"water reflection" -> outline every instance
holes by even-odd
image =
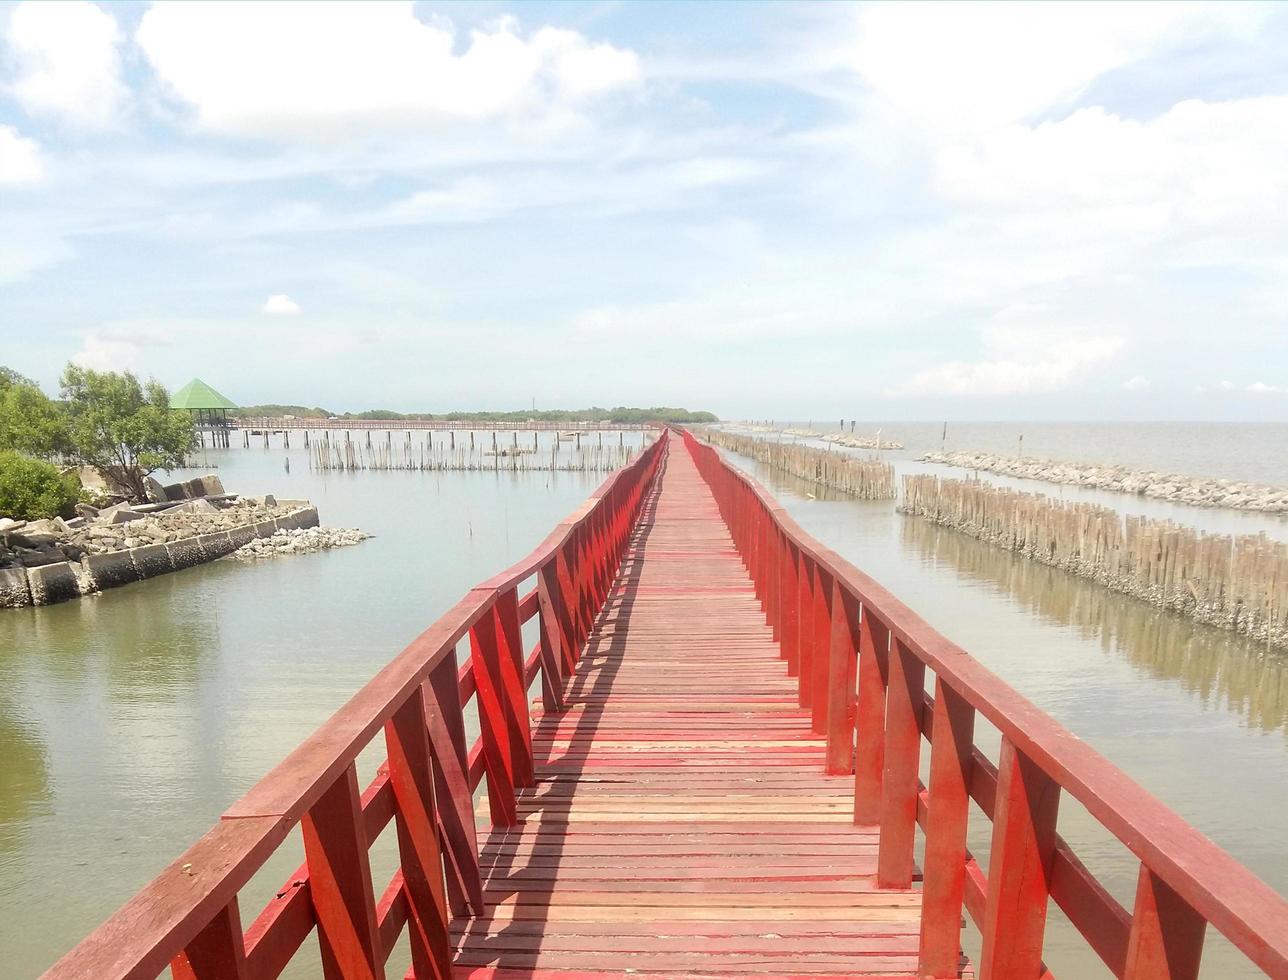
[[[14,705],[7,699],[0,702],[0,756],[4,761],[0,768],[0,799],[6,801],[0,812],[0,856],[18,850],[24,840],[30,819],[38,813],[49,811],[51,798],[46,747],[35,730],[18,717]]]
[[[1098,641],[1104,650],[1121,652],[1131,664],[1154,678],[1177,681],[1207,707],[1228,709],[1242,716],[1253,728],[1288,733],[1288,656],[1226,632],[1196,624],[1053,568],[987,545],[961,533],[910,517],[901,521],[901,538],[904,546],[937,564],[945,564],[962,574],[988,583],[1047,620],[1075,629],[1082,638]]]

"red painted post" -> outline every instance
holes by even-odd
[[[924,701],[924,663],[897,639],[892,646],[888,660],[888,686],[886,702],[884,764],[881,799],[877,883],[882,888],[906,889],[911,887],[913,875],[921,732],[920,716]]]
[[[856,705],[856,745],[854,823],[861,825],[877,825],[880,821],[885,745],[885,726],[889,654],[889,630],[865,603],[861,609],[859,647],[858,682]]]
[[[980,971],[980,980],[1027,980],[1039,976],[1055,839],[1060,787],[1004,737],[1001,745],[986,898]]]
[[[592,559],[592,551],[588,526],[583,523],[575,533],[577,559],[574,568],[574,577],[577,587],[577,595],[579,650],[584,646],[593,625],[593,603],[591,581]]]
[[[501,642],[499,646],[501,676],[504,687],[512,770],[515,787],[528,787],[534,784],[531,725],[524,671],[525,654],[522,644],[521,626],[519,618],[517,588],[512,587],[498,595],[492,609],[497,621],[497,634]]]
[[[573,671],[580,654],[580,647],[577,637],[575,591],[568,555],[569,547],[565,546],[556,553],[556,569],[558,585],[560,621],[564,631],[562,648],[565,676]]]
[[[826,771],[830,774],[850,774],[854,767],[855,696],[857,660],[859,607],[857,599],[845,590],[838,579],[833,579],[827,690],[827,725]]]
[[[409,940],[413,968],[417,979],[447,980],[451,973],[451,945],[447,904],[444,888],[443,857],[438,831],[424,695],[418,688],[385,724],[389,776],[396,804],[395,819],[403,881],[409,908]]]
[[[798,675],[799,654],[798,617],[800,598],[797,573],[798,569],[798,552],[794,545],[785,540],[780,562],[781,566],[780,577],[782,582],[780,612],[782,623],[780,634],[780,655],[787,663],[787,672],[789,677]]]
[[[324,976],[329,980],[384,980],[383,953],[380,947],[366,837],[363,827],[355,765],[350,764],[309,810],[301,822],[310,893],[318,929]]]
[[[760,610],[765,613],[767,623],[769,614],[769,517],[760,501],[748,494],[751,499],[751,507],[756,520],[756,591],[760,591]]]
[[[246,967],[245,948],[237,900],[235,896],[197,935],[171,963],[172,980],[242,980],[248,976]]]
[[[781,531],[771,518],[767,521],[769,528],[769,545],[767,555],[767,572],[769,583],[769,599],[768,618],[773,642],[778,643],[781,637],[782,619],[782,540]]]
[[[427,684],[422,688],[429,745],[434,762],[434,793],[438,802],[437,815],[447,847],[447,884],[454,914],[483,914],[484,908],[473,801],[468,774],[468,750],[465,740],[464,717],[460,701],[456,652],[454,647],[429,674]]]
[[[797,572],[798,590],[798,651],[797,655],[798,703],[803,708],[809,707],[813,681],[812,660],[815,633],[813,626],[813,563],[802,550],[798,550],[798,568]]]
[[[565,708],[563,695],[565,658],[564,654],[565,628],[557,572],[554,561],[548,561],[537,571],[538,615],[540,638],[543,707],[546,713],[562,712]]]
[[[1207,923],[1184,899],[1148,868],[1141,865],[1123,978],[1127,980],[1197,980]]]
[[[494,826],[507,827],[517,824],[517,808],[515,800],[515,786],[510,736],[509,712],[506,707],[506,685],[502,675],[500,643],[495,615],[489,609],[470,631],[471,662],[474,676],[484,764],[487,780],[490,815]]]
[[[919,975],[923,977],[955,977],[959,967],[961,926],[965,881],[966,846],[969,812],[969,792],[975,713],[968,702],[937,678],[934,704],[923,882],[923,896],[919,956]]]
[[[814,563],[812,624],[814,639],[811,668],[810,686],[811,728],[815,734],[824,734],[827,729],[828,694],[827,686],[830,668],[831,651],[832,617],[831,603],[833,590],[832,575],[818,562]]]

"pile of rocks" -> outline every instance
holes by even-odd
[[[1288,488],[1211,478],[1186,476],[1115,466],[1002,456],[976,452],[930,452],[921,457],[923,461],[1059,484],[1083,486],[1153,497],[1196,506],[1233,508],[1279,513],[1288,513]]]
[[[251,561],[291,554],[309,553],[358,544],[372,536],[360,530],[351,528],[331,528],[314,527],[280,530],[266,538],[257,538],[234,551],[235,558]]]
[[[850,448],[881,450],[900,450],[904,448],[902,443],[892,440],[882,439],[878,436],[874,437],[849,435],[842,433],[831,433],[820,437],[822,441]]]
[[[99,509],[81,504],[76,518],[24,521],[0,518],[0,608],[49,604],[218,559],[258,542],[280,537],[283,545],[272,545],[272,554],[299,552],[356,543],[367,536],[355,530],[317,530],[314,536],[302,539],[297,532],[318,527],[318,512],[307,500],[279,500],[272,496],[246,497],[225,493],[217,477],[208,476],[159,489],[168,499],[140,505],[121,503]]]

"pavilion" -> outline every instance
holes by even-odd
[[[233,402],[199,379],[195,378],[170,397],[171,408],[188,411],[192,417],[199,437],[204,442],[204,432],[211,431],[213,445],[226,447],[230,445],[228,411],[238,408]]]

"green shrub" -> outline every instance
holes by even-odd
[[[62,476],[56,466],[12,451],[0,451],[0,515],[25,520],[71,515],[79,496],[79,488],[74,478]]]

